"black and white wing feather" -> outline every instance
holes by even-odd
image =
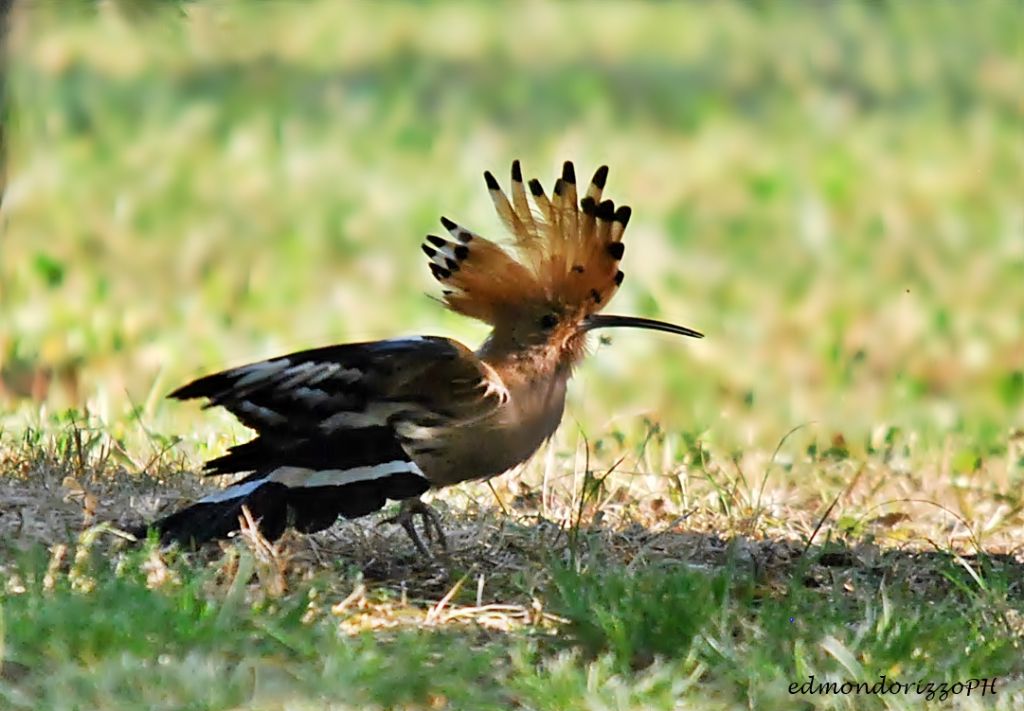
[[[490,413],[508,396],[496,375],[467,348],[447,338],[419,337],[375,342],[338,345],[300,352],[243,366],[201,378],[171,393],[177,399],[206,398],[205,407],[222,406],[257,433],[257,438],[231,448],[228,453],[205,464],[208,475],[249,472],[241,481],[153,524],[163,539],[199,542],[225,536],[237,528],[242,505],[248,506],[266,538],[277,538],[288,525],[307,533],[329,527],[339,515],[351,518],[379,510],[387,500],[419,497],[432,483],[410,455],[405,433],[469,423]]]

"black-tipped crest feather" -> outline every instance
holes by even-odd
[[[607,165],[597,168],[582,199],[578,198],[576,169],[571,161],[564,162],[550,199],[537,178],[525,180],[519,160],[511,165],[510,200],[491,171],[484,171],[484,179],[497,213],[513,238],[509,248],[466,230],[445,216],[441,218],[442,225],[462,245],[454,245],[430,236],[431,273],[445,285],[444,302],[454,310],[492,324],[529,304],[556,303],[584,314],[594,312],[605,306],[620,282],[615,265],[625,252],[620,240],[631,215],[629,208],[602,198],[608,175]]]

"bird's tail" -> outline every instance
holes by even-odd
[[[162,543],[176,542],[187,545],[198,545],[213,540],[225,538],[241,527],[242,507],[247,507],[261,534],[269,540],[276,540],[288,525],[288,504],[289,493],[286,486],[273,482],[254,481],[240,483],[205,498],[187,507],[129,532],[141,539],[148,536],[150,531],[154,531]]]
[[[153,530],[163,544],[175,542],[194,546],[213,540],[225,538],[241,527],[242,508],[247,507],[262,536],[271,541],[280,537],[286,528],[292,527],[303,533],[313,533],[329,528],[340,516],[351,518],[366,515],[382,508],[388,498],[401,499],[419,496],[427,487],[414,479],[396,479],[385,489],[376,481],[357,482],[342,486],[293,486],[271,479],[269,475],[253,475],[227,488],[210,495],[187,507],[130,532],[138,538],[143,539]]]

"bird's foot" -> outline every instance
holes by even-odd
[[[428,547],[423,541],[413,522],[415,516],[421,517],[424,532],[428,542],[432,544],[436,541],[444,554],[448,552],[447,540],[442,527],[440,517],[433,508],[418,498],[402,500],[398,514],[382,521],[381,524],[388,523],[401,525],[419,552],[428,559],[432,560],[433,556]]]

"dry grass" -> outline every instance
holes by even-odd
[[[291,532],[273,545],[245,525],[236,542],[207,546],[195,556],[208,563],[241,546],[272,570],[276,595],[341,563],[359,572],[367,584],[391,588],[420,613],[409,620],[438,622],[472,616],[467,608],[451,608],[440,618],[435,606],[447,607],[455,584],[461,601],[475,598],[474,606],[493,616],[506,605],[514,618],[527,614],[530,592],[546,585],[545,566],[555,560],[581,567],[594,564],[630,569],[684,566],[710,571],[737,565],[768,591],[789,585],[797,569],[807,587],[873,593],[883,578],[934,600],[949,594],[952,583],[941,573],[951,561],[973,571],[982,559],[1002,567],[1013,579],[1024,561],[1023,523],[1021,501],[995,495],[991,473],[973,486],[967,478],[942,486],[945,477],[917,476],[886,463],[887,454],[860,462],[848,452],[826,454],[826,467],[836,472],[817,493],[789,475],[785,480],[761,461],[762,476],[753,482],[743,475],[744,465],[701,449],[699,469],[688,461],[664,475],[641,470],[664,442],[647,439],[642,456],[604,456],[613,465],[603,469],[578,469],[579,458],[540,456],[523,471],[485,484],[469,484],[434,496],[448,536],[449,551],[423,561],[398,526],[380,525],[388,512],[338,524],[320,535],[303,536]],[[103,529],[104,546],[117,550],[128,544],[115,532],[187,505],[221,483],[191,475],[182,458],[170,451],[140,474],[112,461],[110,443],[92,445],[101,453],[83,457],[79,450],[88,432],[74,425],[64,433],[64,449],[7,451],[0,481],[0,535],[4,548],[72,546],[91,530]],[[821,459],[812,455],[802,464],[820,469]],[[1024,592],[1016,583],[1009,592],[1018,600]],[[336,596],[349,595],[344,588],[330,591]],[[639,470],[625,473],[627,461]]]
[[[828,450],[822,455],[794,433],[777,450],[775,460],[796,447],[783,475],[769,460],[743,463],[704,447],[676,467],[647,469],[671,438],[651,436],[631,453],[610,448],[594,458],[561,450],[564,440],[517,475],[452,489],[435,497],[450,543],[449,553],[424,561],[398,526],[379,525],[384,514],[346,522],[315,536],[288,534],[273,544],[261,538],[250,519],[233,540],[187,552],[129,542],[116,530],[192,501],[214,484],[195,477],[173,448],[154,460],[146,473],[133,472],[108,454],[117,448],[93,427],[93,455],[82,454],[79,444],[90,436],[75,424],[49,445],[6,449],[0,501],[0,573],[5,577],[8,606],[31,597],[95,596],[128,570],[151,595],[197,595],[185,607],[210,606],[231,626],[255,625],[264,635],[268,624],[300,626],[272,633],[309,665],[299,648],[318,649],[311,630],[330,630],[333,639],[365,645],[366,634],[395,653],[411,644],[408,635],[451,635],[459,652],[448,659],[490,659],[490,672],[509,680],[497,701],[468,681],[481,673],[468,667],[445,673],[465,685],[439,692],[438,680],[406,688],[418,704],[541,708],[567,672],[614,676],[620,663],[638,673],[631,691],[639,707],[663,704],[652,690],[682,674],[691,680],[728,678],[766,703],[784,703],[787,684],[804,678],[798,667],[756,645],[795,644],[794,653],[821,639],[817,662],[862,658],[868,666],[899,679],[903,663],[879,667],[868,662],[892,656],[893,634],[942,649],[951,619],[985,628],[976,641],[1001,639],[1001,648],[970,675],[1000,676],[1006,693],[998,702],[1010,709],[1024,686],[1018,640],[1024,635],[1024,558],[1020,543],[1020,505],[1003,496],[995,505],[986,487],[940,485],[892,465],[898,458],[880,452],[864,459]],[[726,639],[715,638],[716,611],[694,629],[703,629],[689,648],[690,622],[677,632],[657,632],[660,621],[716,602],[692,599],[687,576],[697,576],[700,591],[725,587],[736,601]],[[42,677],[23,635],[3,669],[11,689],[26,689],[32,699]],[[602,598],[604,585],[620,579],[684,585],[619,603]],[[373,654],[351,664],[368,664],[364,681],[350,680],[368,699],[387,699],[408,682],[373,681]],[[752,634],[751,666],[737,678],[719,646]],[[880,600],[903,631],[867,635],[873,650],[861,648]],[[295,703],[325,682],[275,681]],[[266,694],[239,680],[230,698],[266,701]],[[44,545],[48,561],[43,576],[22,561]],[[813,488],[793,475],[806,471],[835,470]],[[162,680],[178,691],[199,683],[188,698],[206,698],[202,683]],[[561,667],[574,641],[588,660]],[[625,622],[639,637],[619,640],[612,619]],[[862,668],[840,671],[840,678],[873,678]],[[735,691],[702,706],[729,708]],[[439,651],[411,664],[436,665]],[[266,652],[250,651],[254,664],[266,664]],[[690,693],[673,685],[667,700]],[[935,679],[936,669],[926,664],[922,676]]]

